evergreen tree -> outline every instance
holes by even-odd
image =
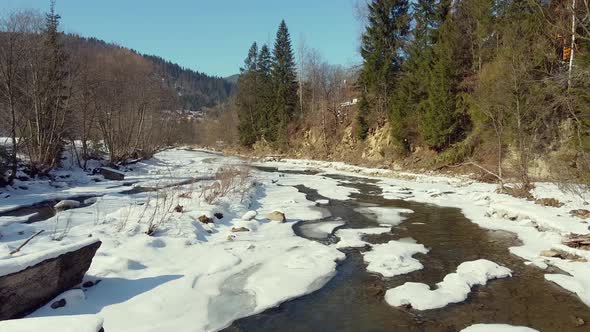
[[[355,132],[358,139],[365,140],[368,135],[369,128],[368,119],[369,109],[369,104],[367,100],[366,96],[363,92],[359,101],[358,106],[359,110],[355,118],[356,128]]]
[[[411,39],[404,49],[407,58],[403,65],[403,71],[393,93],[389,120],[392,132],[392,137],[399,147],[407,152],[418,131],[416,125],[420,110],[427,97],[427,84],[429,80],[430,68],[432,64],[432,47],[435,42],[436,31],[440,24],[439,5],[439,0],[419,0],[412,4],[412,12],[413,28],[411,34]]]
[[[240,143],[245,146],[250,146],[256,142],[259,137],[257,122],[260,117],[257,104],[258,80],[257,78],[258,74],[257,70],[258,60],[258,48],[255,41],[251,46],[244,62],[244,66],[241,70],[240,76],[238,80],[238,90],[236,100],[238,108],[238,118],[239,122],[238,126]]]
[[[456,70],[453,55],[453,49],[450,42],[442,38],[435,47],[434,52],[434,61],[433,66],[430,72],[430,77],[427,91],[428,96],[421,119],[419,128],[424,140],[429,147],[440,151],[454,141],[457,132],[459,119],[456,109],[457,99],[456,100],[457,83]]]
[[[271,119],[275,125],[276,140],[279,146],[284,147],[287,143],[287,126],[290,120],[294,118],[297,107],[297,92],[296,69],[290,36],[284,19],[280,24],[276,37],[273,52],[272,76],[276,93],[276,97],[273,117]]]
[[[258,56],[258,62],[257,66],[258,74],[258,88],[257,92],[258,100],[258,126],[261,137],[271,142],[276,140],[276,133],[273,127],[276,124],[270,120],[274,115],[274,106],[275,98],[272,74],[272,59],[270,51],[267,45],[263,45]]]
[[[410,19],[408,14],[409,0],[373,0],[368,6],[368,25],[362,37],[361,54],[363,58],[363,66],[361,74],[361,80],[367,88],[370,96],[375,100],[379,118],[383,118],[388,110],[388,101],[398,74],[401,70],[403,59],[402,48],[409,32]]]

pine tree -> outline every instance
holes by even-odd
[[[368,6],[369,13],[368,17],[369,23],[362,37],[361,54],[363,58],[363,66],[361,74],[361,80],[368,89],[369,94],[375,101],[379,118],[383,118],[388,110],[389,98],[398,75],[401,70],[403,59],[402,48],[409,32],[410,19],[408,14],[409,0],[373,0]]]
[[[287,143],[287,126],[290,120],[294,118],[297,107],[297,92],[296,69],[290,36],[284,19],[280,24],[276,37],[273,52],[273,60],[272,71],[273,81],[275,86],[276,96],[274,111],[274,117],[271,118],[275,125],[276,140],[279,146],[284,147]]]

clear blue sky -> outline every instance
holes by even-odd
[[[237,73],[252,41],[272,43],[281,19],[285,19],[290,31],[295,50],[302,35],[307,46],[318,49],[326,60],[336,64],[351,65],[359,62],[358,48],[359,24],[355,19],[354,8],[355,0],[145,0],[57,0],[56,8],[62,17],[62,28],[66,31],[94,37],[135,49],[143,53],[154,54],[178,63],[183,66],[217,76],[226,76]],[[21,8],[34,8],[46,11],[50,0],[0,0],[0,12]]]

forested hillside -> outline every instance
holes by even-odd
[[[2,16],[0,20],[0,115],[2,119],[0,130],[7,139],[0,150],[2,173],[0,183],[10,183],[16,177],[19,166],[25,166],[30,175],[46,174],[54,167],[59,165],[63,149],[75,141],[82,147],[74,153],[81,167],[86,167],[86,160],[106,157],[109,162],[114,164],[130,158],[148,157],[161,148],[170,144],[194,142],[199,135],[193,111],[202,111],[227,100],[232,92],[232,84],[220,78],[213,77],[184,68],[155,56],[146,56],[132,50],[95,39],[63,34],[60,30],[60,16],[55,12],[52,2],[51,10],[45,15],[29,10],[23,10]]]
[[[368,162],[404,164],[413,167],[445,169],[462,167],[467,171],[481,172],[483,178],[503,184],[507,180],[519,183],[518,189],[527,194],[533,178],[550,178],[565,182],[590,182],[590,9],[588,1],[576,1],[464,0],[371,0],[363,7],[365,28],[361,40],[362,65],[358,68],[345,68],[325,63],[313,48],[299,55],[296,69],[293,50],[284,35],[285,28],[281,25],[272,53],[265,47],[252,46],[239,81],[238,98],[242,144],[259,148],[262,142],[274,149],[291,155]],[[254,119],[263,119],[272,123],[257,123]]]

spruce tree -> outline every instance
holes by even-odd
[[[460,120],[457,110],[457,88],[459,81],[457,74],[458,69],[455,61],[454,46],[452,40],[453,36],[452,23],[450,18],[440,31],[441,36],[434,48],[433,53],[434,58],[427,89],[428,98],[424,106],[419,128],[423,138],[429,147],[440,151],[454,142],[457,138],[459,128]]]
[[[355,133],[357,138],[361,140],[365,140],[368,135],[369,127],[368,120],[368,116],[370,108],[365,94],[363,93],[359,101],[358,106],[359,110],[356,116],[355,121],[356,127]]]
[[[257,91],[258,93],[257,80],[258,48],[255,41],[250,48],[239,77],[238,82],[236,102],[238,107],[238,118],[239,122],[238,126],[240,143],[245,146],[251,146],[256,142],[259,136],[258,128],[257,124],[259,116],[257,101]]]
[[[416,122],[421,108],[428,96],[427,89],[430,76],[430,69],[432,62],[432,47],[435,41],[436,30],[440,23],[440,18],[437,10],[438,0],[418,0],[412,4],[412,13],[413,27],[410,41],[404,48],[406,59],[402,67],[403,71],[396,85],[391,101],[390,118],[390,124],[392,132],[392,137],[399,147],[408,152],[413,139],[417,132]]]
[[[275,87],[276,95],[274,111],[274,116],[270,118],[274,123],[277,144],[281,147],[287,146],[287,126],[290,120],[295,116],[295,112],[297,108],[297,92],[296,69],[290,36],[284,19],[280,24],[276,37],[273,52],[272,76]]]
[[[369,13],[368,18],[368,25],[362,37],[361,54],[363,58],[363,66],[361,74],[361,80],[368,90],[370,96],[375,100],[379,118],[383,118],[388,110],[389,98],[397,76],[401,69],[403,58],[402,48],[409,32],[410,20],[408,13],[409,5],[409,0],[373,0],[368,6]]]
[[[263,45],[258,56],[258,62],[257,66],[258,76],[258,87],[257,91],[258,103],[258,118],[257,120],[260,136],[266,140],[271,142],[276,140],[276,133],[273,127],[274,126],[274,122],[270,120],[274,116],[275,94],[273,85],[272,70],[272,59],[270,51],[267,45]]]

